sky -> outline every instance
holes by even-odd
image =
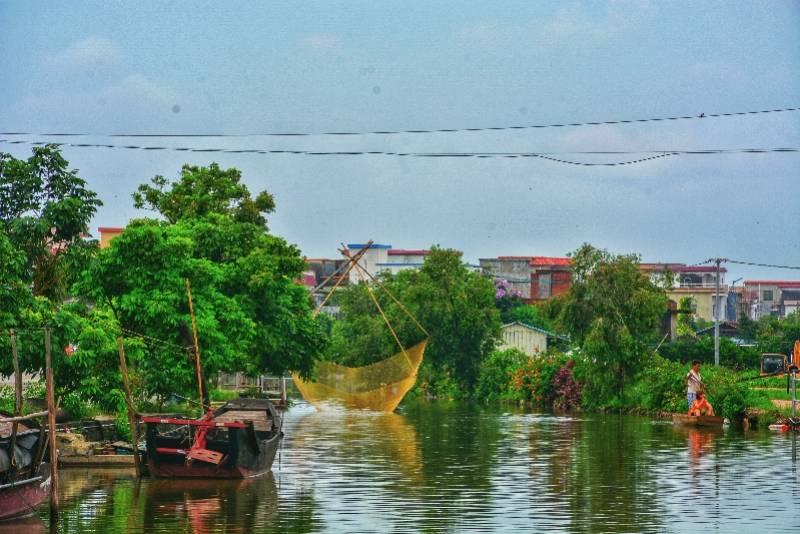
[[[267,2],[46,2],[0,1],[0,132],[89,133],[70,142],[153,146],[282,149],[321,151],[454,152],[555,152],[557,158],[585,162],[624,161],[653,154],[589,155],[575,152],[800,147],[800,112],[633,124],[451,133],[346,136],[108,139],[106,133],[234,134],[470,128],[601,121],[800,107],[800,3],[793,1],[747,2],[429,2],[425,1]],[[800,266],[800,153],[683,155],[615,167],[574,166],[542,159],[406,158],[381,155],[323,156],[277,154],[227,154],[64,147],[63,154],[104,201],[91,226],[124,226],[129,219],[151,214],[133,209],[130,193],[157,174],[176,179],[183,163],[240,168],[250,190],[274,193],[278,210],[268,218],[271,231],[298,245],[308,257],[336,257],[338,244],[373,240],[399,248],[450,247],[462,250],[467,261],[500,255],[562,256],[586,242],[616,253],[639,253],[644,261],[698,263],[711,257]],[[729,277],[800,279],[800,271],[729,265]],[[32,147],[0,143],[0,151],[27,158]],[[64,139],[32,135],[14,138],[40,141]]]

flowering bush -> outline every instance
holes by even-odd
[[[523,305],[522,294],[519,290],[513,288],[510,282],[505,279],[495,280],[495,304],[500,312],[503,319],[505,321],[510,310]]]
[[[475,395],[482,400],[511,400],[531,402],[541,406],[566,410],[577,409],[581,404],[582,386],[573,374],[574,360],[560,353],[551,353],[531,357],[515,349],[495,351],[481,363]]]

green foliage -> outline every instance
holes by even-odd
[[[691,338],[696,337],[697,325],[694,319],[694,312],[696,309],[695,299],[691,296],[687,296],[680,299],[679,306],[679,311],[692,313],[682,313],[678,315],[677,324],[677,335],[682,338],[687,337]]]
[[[495,350],[480,363],[478,378],[475,389],[475,397],[480,400],[523,400],[522,393],[519,388],[515,387],[515,379],[517,370],[523,368],[528,357],[517,349]]]
[[[74,170],[68,170],[68,163],[62,156],[58,147],[54,145],[33,148],[33,155],[27,160],[19,160],[8,154],[0,153],[0,228],[18,253],[24,254],[22,280],[31,286],[34,295],[40,295],[59,300],[65,297],[70,279],[69,266],[75,267],[78,260],[70,256],[85,257],[86,248],[93,246],[84,242],[83,237],[87,231],[89,222],[101,203],[96,194],[85,187],[86,183]]]
[[[645,358],[650,354],[649,344],[656,336],[660,318],[666,308],[666,298],[662,290],[639,271],[638,257],[631,255],[616,256],[585,244],[572,254],[573,285],[561,304],[560,322],[582,349],[591,362],[587,370],[587,387],[591,392],[591,397],[607,402],[622,394],[626,382],[634,378]]]
[[[535,305],[529,305],[523,304],[509,310],[503,322],[505,324],[511,322],[518,321],[529,325],[538,327],[550,331],[554,331],[553,326],[551,321],[541,306]]]
[[[692,365],[674,362],[655,355],[641,374],[638,381],[625,392],[624,398],[618,401],[619,407],[642,408],[652,411],[685,413],[688,409],[686,397],[687,386],[685,377]],[[717,415],[733,419],[741,418],[746,410],[751,394],[744,376],[724,367],[704,366],[700,372],[706,385],[708,398]]]
[[[182,219],[201,219],[210,215],[219,214],[230,217],[233,221],[266,227],[265,215],[274,211],[275,205],[273,196],[264,190],[253,199],[248,189],[241,181],[241,172],[234,168],[222,170],[216,162],[207,167],[184,165],[179,180],[173,183],[161,176],[157,176],[152,179],[152,185],[142,184],[133,195],[135,208],[146,208],[156,211],[165,217],[170,223],[175,223]]]
[[[77,287],[83,295],[111,309],[122,327],[163,341],[147,344],[138,363],[144,389],[162,400],[172,393],[193,394],[196,387],[189,311],[185,280],[191,281],[203,367],[208,376],[222,369],[281,373],[289,369],[308,375],[315,359],[324,348],[323,324],[312,319],[307,290],[296,282],[306,265],[297,248],[268,233],[261,213],[273,210],[263,195],[251,200],[237,169],[221,170],[215,164],[208,168],[184,167],[179,181],[171,184],[157,176],[158,190],[143,185],[135,196],[137,205],[146,202],[169,220],[136,219],[105,250],[101,250]]]
[[[499,313],[495,306],[494,289],[490,280],[470,271],[463,265],[460,251],[433,247],[420,270],[405,270],[393,276],[387,274],[381,277],[382,282],[411,312],[430,333],[423,366],[418,383],[424,385],[428,394],[441,394],[448,397],[469,395],[476,381],[480,363],[493,349],[500,332]],[[338,302],[341,307],[341,319],[334,324],[328,357],[346,365],[362,365],[374,362],[400,351],[372,301],[366,284],[358,284],[341,290]],[[376,287],[370,287],[404,346],[408,347],[420,341],[424,336],[415,324],[385,292]]]
[[[755,325],[755,338],[760,351],[766,353],[778,353],[786,355],[791,355],[795,341],[800,339],[800,313],[794,313],[784,318],[772,316],[765,316],[760,318]]]
[[[714,364],[714,340],[712,336],[704,335],[694,339],[685,339],[663,344],[659,349],[659,354],[669,360],[682,363],[689,363],[696,359],[705,364]],[[760,351],[755,347],[742,347],[727,338],[720,337],[720,364],[735,370],[756,369],[760,368]]]

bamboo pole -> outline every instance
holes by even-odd
[[[12,351],[12,355],[15,383],[15,409],[14,414],[15,418],[22,415],[23,402],[22,395],[22,376],[20,372],[16,339],[14,330],[10,328],[9,332]],[[14,452],[16,445],[19,422],[15,420],[12,424],[12,428],[10,440],[10,457],[12,469],[16,470],[16,456]]]
[[[0,418],[0,422],[6,423],[11,422],[11,423],[24,421],[31,420],[37,417],[41,417],[49,414],[49,410],[43,410],[45,411],[31,413],[26,415],[11,417],[4,417]]]
[[[51,361],[51,336],[50,327],[45,327],[44,331],[45,339],[45,363],[47,394],[48,416],[48,435],[50,454],[50,467],[51,475],[50,498],[50,515],[51,521],[58,521],[58,471],[57,467],[58,457],[56,441],[56,433],[54,383],[53,371]]]
[[[190,283],[188,277],[185,282],[188,297],[189,309],[191,318],[194,344],[195,354],[195,363],[199,400],[201,408],[201,418],[205,409],[202,382],[202,376],[200,356],[196,319],[194,311]]]
[[[142,474],[141,464],[141,460],[138,448],[138,437],[137,418],[132,398],[124,349],[122,337],[120,335],[117,340],[120,362],[120,370],[122,375],[127,409],[132,442],[134,454],[134,464],[137,478],[141,478]]]

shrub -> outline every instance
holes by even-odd
[[[474,395],[480,400],[521,400],[520,391],[514,387],[512,379],[517,369],[521,368],[528,357],[517,349],[509,349],[505,350],[495,350],[485,359],[481,362]]]
[[[669,360],[681,363],[688,363],[694,360],[698,360],[705,364],[714,364],[714,341],[712,336],[702,336],[696,339],[685,339],[662,345],[659,349],[659,354]],[[728,338],[720,338],[720,364],[735,370],[758,369],[760,365],[760,351],[755,347],[742,347],[737,345]]]

